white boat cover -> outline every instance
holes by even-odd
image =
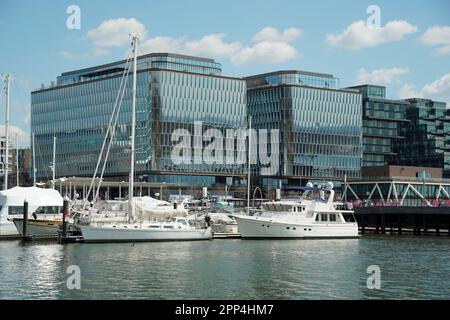
[[[177,204],[176,210],[173,204],[166,201],[158,200],[148,196],[143,197],[133,197],[133,200],[135,208],[135,215],[140,218],[156,217],[159,218],[177,216],[185,216],[189,213],[182,204]]]

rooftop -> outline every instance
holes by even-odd
[[[147,54],[138,56],[138,60],[151,57],[171,57],[203,62],[214,64],[218,64],[214,59],[199,57],[179,54],[171,53],[151,53]],[[93,70],[106,68],[112,66],[125,63],[126,59],[117,61],[101,65],[74,70],[62,73],[61,75],[64,76],[81,73],[88,72]]]
[[[336,78],[331,74],[320,73],[298,70],[281,70],[277,71],[254,75],[252,76],[244,77],[244,79],[252,79],[270,76],[274,75],[287,74],[298,74],[310,76],[324,77],[329,78]]]

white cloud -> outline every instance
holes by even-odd
[[[246,47],[241,50],[231,57],[231,60],[234,64],[238,65],[254,63],[269,64],[275,64],[284,62],[290,60],[295,59],[298,55],[296,49],[290,44],[285,42],[279,41],[263,41],[257,43],[251,47]]]
[[[429,46],[439,46],[435,51],[435,55],[445,55],[450,54],[450,26],[434,26],[427,29],[422,35],[419,39],[422,44]]]
[[[25,147],[30,145],[30,134],[24,131],[20,128],[12,125],[9,125],[9,140],[11,144],[15,146],[16,142],[16,136],[18,140],[19,147]],[[5,134],[5,125],[0,125],[0,135],[4,136]]]
[[[253,63],[274,64],[284,62],[298,57],[298,53],[294,46],[289,43],[301,35],[301,30],[292,28],[286,29],[281,32],[272,27],[266,27],[257,33],[253,39],[253,44],[250,46],[244,46],[241,41],[229,42],[225,41],[226,35],[222,33],[206,35],[196,40],[189,40],[185,38],[159,37],[150,38],[142,42],[142,49],[146,52],[173,52],[197,55],[202,55],[228,58],[233,64],[238,65]]]
[[[130,35],[138,35],[142,40],[147,36],[147,31],[144,25],[140,22],[133,18],[118,18],[104,21],[96,28],[89,30],[85,37],[89,40],[92,41],[95,47],[103,49],[113,47],[120,47],[130,42],[131,40]]]
[[[141,42],[141,49],[145,52],[170,52],[177,53],[181,52],[183,43],[183,39],[174,39],[170,37],[156,37],[142,41]]]
[[[186,42],[184,46],[185,51],[191,54],[197,55],[198,54],[203,54],[215,56],[232,56],[239,52],[242,48],[242,44],[239,42],[230,42],[228,43],[224,41],[225,34],[211,34],[204,36],[198,40]]]
[[[419,90],[413,85],[409,84],[404,84],[400,90],[399,94],[400,98],[414,98],[412,97],[431,99],[446,102],[448,107],[450,107],[450,72],[431,83],[424,86]]]
[[[384,27],[376,28],[372,28],[368,27],[365,21],[361,20],[354,22],[345,29],[342,33],[328,34],[326,36],[326,42],[329,46],[336,47],[341,47],[348,48],[352,50],[358,50],[364,48],[373,47],[383,43],[394,42],[402,40],[407,35],[417,32],[418,28],[410,24],[409,22],[401,20],[389,21]]]
[[[402,99],[412,98],[417,97],[417,98],[421,97],[421,95],[417,90],[416,86],[415,86],[411,84],[405,83],[400,89],[399,93],[399,97]]]
[[[189,39],[185,37],[171,37],[163,36],[147,37],[146,27],[140,22],[133,18],[128,19],[118,18],[102,22],[98,27],[87,32],[86,38],[93,43],[92,55],[97,56],[108,54],[108,49],[112,47],[121,47],[130,41],[129,34],[138,34],[140,38],[140,48],[144,53],[155,52],[169,52],[227,58],[234,64],[238,65],[252,63],[259,63],[270,64],[281,63],[298,57],[297,49],[290,43],[300,37],[303,31],[295,28],[288,28],[280,31],[273,27],[266,27],[257,32],[253,38],[250,45],[245,45],[240,41],[226,41],[226,34],[222,33],[207,34],[197,39]],[[68,51],[60,51],[61,56],[72,59],[75,55]]]
[[[271,41],[278,41],[291,42],[298,38],[303,32],[303,30],[294,28],[290,28],[283,30],[285,31],[279,32],[276,28],[270,27],[265,27],[254,36],[253,40],[254,42]]]
[[[375,70],[371,72],[367,71],[367,70],[363,68],[359,70],[359,71],[356,77],[355,82],[358,84],[366,84],[383,85],[387,85],[391,83],[394,79],[398,77],[409,73],[409,69],[403,68],[386,68]]]

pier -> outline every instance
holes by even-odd
[[[355,208],[355,216],[362,234],[369,232],[374,232],[377,234],[396,233],[400,234],[405,233],[411,233],[415,235],[446,235],[450,236],[450,207],[363,207],[361,208]]]

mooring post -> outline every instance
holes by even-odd
[[[383,234],[387,233],[385,231],[385,219],[384,214],[381,214],[381,233]]]
[[[27,231],[28,225],[28,202],[25,198],[23,208],[23,212],[22,231],[22,238],[23,240],[27,240],[29,239],[28,234],[28,229]]]
[[[69,203],[70,201],[68,197],[66,196],[64,199],[63,205],[63,209],[62,226],[62,239],[64,242],[67,236],[67,225],[66,216],[70,215],[69,214]]]

